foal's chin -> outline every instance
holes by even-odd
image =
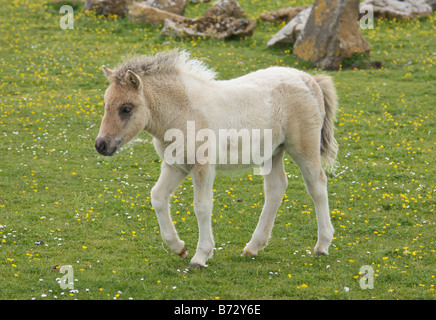
[[[106,156],[112,156],[117,152],[118,148],[115,148],[113,151],[105,155]]]

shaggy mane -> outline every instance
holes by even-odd
[[[128,70],[130,70],[142,77],[147,76],[158,75],[175,76],[182,73],[189,74],[203,80],[214,80],[216,76],[215,72],[209,68],[200,60],[191,58],[189,53],[185,51],[180,51],[176,49],[159,53],[154,56],[149,56],[145,55],[141,56],[134,56],[126,60],[114,70],[113,78],[119,83],[122,82]]]

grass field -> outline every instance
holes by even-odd
[[[254,36],[243,40],[218,41],[199,39],[180,40],[160,37],[160,28],[129,23],[126,19],[96,17],[83,11],[83,4],[74,4],[74,30],[59,28],[59,5],[47,0],[0,1],[0,299],[354,299],[434,299],[435,269],[435,138],[435,66],[436,60],[435,17],[409,21],[377,21],[373,29],[362,30],[371,47],[371,60],[382,62],[382,69],[345,69],[327,74],[334,76],[340,100],[336,134],[340,147],[337,172],[329,178],[330,209],[336,233],[328,256],[316,257],[312,253],[316,240],[316,221],[314,205],[308,195],[298,169],[289,157],[285,159],[289,185],[278,214],[269,246],[255,258],[240,256],[256,225],[263,203],[263,179],[248,172],[218,176],[215,183],[213,221],[216,250],[206,269],[186,270],[189,262],[171,253],[161,239],[157,219],[151,207],[149,195],[159,173],[159,161],[148,134],[140,134],[140,141],[127,145],[112,158],[97,155],[94,144],[103,112],[103,94],[108,82],[101,71],[101,64],[113,67],[125,56],[135,53],[151,54],[173,48],[184,48],[219,72],[219,79],[227,79],[273,65],[293,66],[314,74],[319,71],[309,63],[295,60],[289,47],[266,49],[266,43],[283,24],[258,22]],[[192,204],[192,186],[190,178],[182,184],[171,199],[173,219],[180,236],[186,242],[191,258],[196,246],[198,231]],[[240,4],[253,19],[263,12],[312,1],[241,0]],[[58,269],[66,264],[73,267],[74,290],[62,289],[57,280],[64,275]],[[360,287],[360,267],[370,265],[374,272],[374,288],[365,290]],[[185,15],[199,17],[211,4],[189,4]]]

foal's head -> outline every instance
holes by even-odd
[[[143,84],[141,79],[137,74],[130,70],[128,70],[120,76],[120,73],[109,69],[103,66],[104,73],[111,83],[104,95],[105,112],[98,135],[95,142],[95,148],[101,154],[107,156],[112,156],[120,146],[129,141],[143,130],[147,124],[148,116],[148,112],[143,92]]]

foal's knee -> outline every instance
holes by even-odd
[[[288,181],[286,175],[280,175],[282,176],[277,176],[277,179],[271,180],[265,183],[265,192],[268,197],[273,198],[281,199],[286,190],[288,185]]]
[[[286,175],[282,175],[282,177],[281,175],[279,180],[278,178],[277,185],[277,189],[284,192],[286,191],[288,184],[288,180]]]
[[[165,208],[168,204],[168,195],[165,194],[161,191],[160,191],[156,186],[152,188],[151,193],[151,202],[152,206],[155,210],[159,211],[159,209]]]
[[[313,171],[310,175],[306,175],[305,177],[305,181],[308,193],[310,194],[312,198],[317,198],[325,194],[327,189],[327,179],[325,174],[323,170],[321,169],[318,171]]]
[[[211,207],[211,203],[203,199],[197,199],[193,202],[195,212],[201,216],[208,213],[210,211]]]

